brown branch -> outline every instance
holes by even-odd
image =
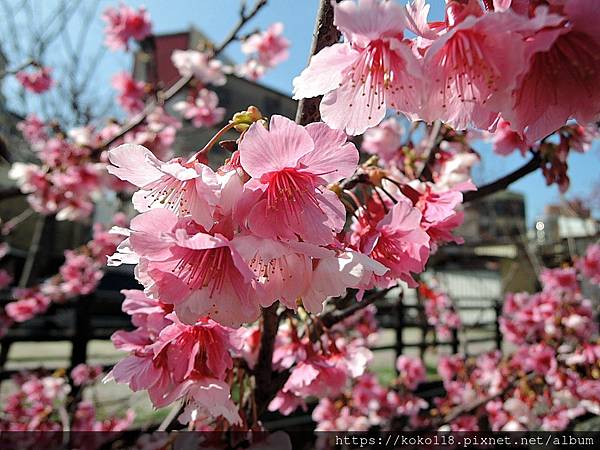
[[[317,16],[311,49],[310,58],[324,48],[335,44],[339,39],[341,35],[333,23],[334,10],[332,4],[329,0],[321,0]],[[317,97],[301,99],[299,102],[296,117],[296,122],[302,125],[320,121],[320,116],[319,107],[322,97]]]
[[[335,310],[322,315],[320,318],[321,323],[327,328],[329,328],[351,316],[362,309],[363,309],[385,296],[395,286],[377,292],[345,309],[340,311]]]
[[[425,159],[424,164],[419,174],[416,178],[418,179],[422,179],[426,181],[432,181],[432,171],[430,166],[432,165],[435,159],[437,143],[437,138],[442,126],[441,120],[438,120],[433,123],[427,142],[426,147],[424,154],[427,155]]]
[[[22,191],[17,187],[10,187],[0,190],[0,201],[23,195]]]
[[[469,403],[459,405],[444,416],[443,415],[441,423],[437,427],[448,424],[461,415],[470,413],[494,399],[504,395],[517,384],[517,382],[522,380],[523,378],[516,377],[511,379],[505,387],[497,393],[486,396]],[[526,381],[534,378],[535,373],[530,373],[525,376]]]
[[[542,163],[542,159],[540,153],[536,152],[532,158],[524,165],[513,172],[493,182],[480,187],[475,191],[466,192],[463,197],[463,203],[465,203],[479,199],[505,189],[510,185],[516,181],[540,168]]]
[[[158,106],[164,103],[174,97],[192,81],[193,76],[182,77],[165,91],[157,93],[157,98],[148,102],[144,109],[121,128],[117,134],[101,144],[96,150],[102,150],[107,148],[128,133],[140,126],[150,113]],[[215,47],[212,53],[213,58],[217,56],[232,42],[237,39],[237,36],[242,27],[257,14],[266,4],[268,0],[256,0],[254,6],[250,12],[246,13],[245,8],[241,7],[239,19],[237,23],[219,46]]]
[[[262,324],[260,348],[256,365],[254,372],[256,385],[255,392],[255,397],[257,412],[259,416],[266,408],[278,389],[273,391],[273,372],[272,363],[275,339],[279,325],[279,318],[277,314],[278,302],[267,308],[264,308],[262,314]]]

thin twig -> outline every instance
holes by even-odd
[[[424,153],[426,156],[423,167],[416,178],[419,179],[423,179],[427,181],[432,181],[432,172],[430,167],[433,163],[435,159],[437,143],[437,138],[439,133],[441,129],[442,124],[440,120],[436,120],[433,124],[431,131],[428,137],[426,147]]]
[[[278,302],[276,302],[268,308],[263,309],[262,316],[262,329],[260,347],[257,362],[254,371],[256,384],[255,395],[257,412],[259,416],[266,408],[268,404],[277,391],[272,392],[273,384],[273,372],[272,363],[274,348],[274,344],[279,325],[279,319],[277,312]]]
[[[505,189],[510,185],[518,180],[540,168],[542,163],[542,159],[540,153],[536,152],[532,158],[524,165],[516,170],[505,176],[500,178],[495,181],[480,187],[475,191],[466,192],[463,196],[463,203],[465,203],[479,199]]]
[[[180,412],[182,407],[182,401],[177,401],[173,406],[167,415],[163,420],[156,431],[166,431],[167,429],[173,421],[178,416]]]
[[[32,240],[27,255],[23,270],[19,282],[19,287],[22,288],[26,287],[29,283],[34,264],[40,247],[40,244],[46,220],[46,216],[40,215],[37,219],[32,237]]]
[[[115,135],[101,144],[96,150],[102,150],[108,147],[124,136],[124,135],[140,126],[150,113],[159,105],[169,100],[177,94],[189,84],[192,80],[194,76],[187,76],[181,78],[165,91],[157,95],[157,99],[150,100],[143,110],[122,127]],[[232,42],[236,39],[237,35],[243,26],[257,14],[266,4],[268,0],[257,0],[249,13],[246,13],[244,7],[240,12],[240,17],[237,23],[219,46],[215,47],[212,53],[213,58],[217,56]]]
[[[320,317],[321,322],[326,328],[330,328],[336,324],[344,320],[359,311],[374,303],[385,296],[390,290],[397,286],[392,286],[394,287],[387,288],[377,292],[366,298],[341,311],[334,311],[324,314]]]

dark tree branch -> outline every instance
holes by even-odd
[[[533,172],[541,167],[542,159],[540,153],[536,152],[532,158],[524,165],[513,172],[493,182],[480,187],[475,191],[466,192],[463,197],[463,203],[465,203],[479,199],[505,189],[513,183],[523,177]]]
[[[279,318],[277,314],[278,303],[277,302],[267,308],[264,308],[262,314],[262,324],[260,348],[256,365],[254,372],[256,384],[255,396],[257,411],[258,416],[264,411],[277,391],[276,389],[273,393],[273,374],[272,363],[275,339],[279,325]]]
[[[333,26],[333,18],[334,12],[332,4],[329,0],[321,0],[314,31],[309,62],[310,64],[310,58],[324,48],[334,44],[338,41],[341,35],[335,26]],[[296,117],[296,122],[303,125],[321,120],[319,107],[322,97],[313,97],[315,98],[301,99],[299,102]]]
[[[432,181],[432,173],[431,166],[435,159],[436,153],[436,149],[438,142],[438,136],[442,126],[441,120],[436,120],[433,124],[430,133],[428,137],[426,148],[424,153],[426,156],[423,166],[419,174],[416,178],[418,179],[422,179],[426,181]]]
[[[330,328],[336,324],[342,321],[377,301],[385,296],[394,287],[392,287],[377,292],[345,309],[340,311],[335,310],[322,315],[320,318],[322,323],[326,328]]]
[[[17,187],[8,187],[10,188],[5,188],[1,190],[0,191],[0,201],[23,195],[19,188]]]

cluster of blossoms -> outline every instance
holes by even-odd
[[[544,270],[541,276],[543,290],[533,295],[522,293],[508,295],[505,301],[501,325],[505,340],[517,346],[517,351],[503,358],[498,351],[482,355],[475,360],[467,360],[457,355],[443,359],[438,368],[448,395],[436,402],[439,410],[443,415],[458,405],[473,404],[483,398],[489,401],[450,421],[451,429],[472,431],[487,428],[498,431],[538,430],[555,431],[563,430],[577,417],[587,413],[600,414],[600,382],[597,375],[597,365],[600,355],[597,324],[594,319],[591,302],[581,296],[576,270],[572,268]],[[487,423],[481,420],[487,417]]]
[[[8,176],[17,182],[22,192],[28,194],[27,199],[33,210],[42,214],[56,214],[58,220],[79,220],[90,215],[93,209],[94,198],[100,194],[100,189],[104,178],[103,165],[91,159],[92,147],[75,142],[59,130],[52,130],[35,115],[30,115],[18,126],[42,164],[16,162],[12,166]]]
[[[118,91],[117,102],[126,113],[131,114],[135,114],[141,112],[145,105],[145,101],[147,94],[145,83],[134,79],[128,72],[122,71],[113,76],[112,81],[112,86]]]
[[[444,340],[450,339],[452,335],[452,330],[456,330],[460,328],[461,322],[459,315],[454,306],[453,302],[447,294],[434,286],[430,286],[422,282],[417,289],[424,304],[424,309],[428,324],[434,327],[437,336]]]
[[[108,48],[114,51],[119,50],[128,50],[130,39],[141,41],[152,34],[152,26],[149,15],[144,8],[136,10],[124,4],[121,4],[117,7],[110,7],[105,10],[103,14],[103,18],[106,22],[105,35],[105,43]]]
[[[281,21],[273,24],[264,31],[260,31],[252,34],[244,39],[241,46],[241,50],[247,57],[246,61],[242,64],[237,66],[235,70],[239,75],[252,80],[256,80],[262,77],[266,71],[273,68],[288,58],[289,41],[282,35],[284,27]]]
[[[32,71],[19,71],[15,76],[16,78],[26,90],[36,94],[40,94],[49,90],[54,84],[51,74],[51,68],[47,67],[37,67]]]
[[[70,424],[67,411],[69,396],[71,389],[66,378],[62,376],[38,376],[30,374],[19,374],[11,380],[17,385],[16,391],[8,395],[0,410],[0,430],[8,432],[23,431],[61,431],[67,429],[74,431],[96,431],[115,432],[124,430],[131,425],[135,417],[132,410],[128,410],[124,417],[107,417],[102,419],[98,418],[94,404],[88,400],[82,400],[76,403]],[[74,370],[81,372],[85,366],[77,366]],[[88,376],[85,381],[89,383],[94,382]],[[86,368],[97,373],[98,368]]]
[[[504,338],[517,349],[505,356],[495,351],[468,358],[461,355],[442,355],[438,363],[438,371],[446,392],[444,396],[433,399],[433,409],[423,400],[412,393],[419,383],[425,379],[425,371],[421,360],[401,355],[397,360],[398,378],[385,388],[369,372],[333,394],[321,399],[312,416],[320,431],[336,430],[367,431],[374,427],[382,429],[425,429],[438,428],[445,431],[518,431],[531,430],[558,431],[566,429],[578,416],[600,413],[600,381],[598,377],[597,363],[600,358],[600,342],[591,302],[581,296],[577,269],[569,268],[545,269],[541,275],[543,290],[533,295],[524,293],[510,294],[506,298],[501,323]],[[587,260],[593,259],[596,245],[588,249]]]
[[[504,134],[509,128],[530,144],[552,133],[564,125],[568,119],[575,119],[582,124],[592,123],[599,111],[600,61],[597,56],[600,50],[600,36],[595,26],[600,13],[593,0],[516,1],[499,4],[495,10],[486,11],[477,0],[447,1],[444,22],[427,22],[429,5],[421,0],[414,1],[405,8],[391,1],[363,0],[346,0],[334,5],[334,24],[344,37],[344,41],[325,48],[312,57],[309,65],[294,82],[296,99],[325,95],[319,107],[323,120],[330,126],[355,136],[380,123],[389,108],[429,122],[440,120],[460,130],[470,126],[493,131],[498,125]],[[406,33],[416,35],[412,40]]]
[[[100,224],[95,224],[93,228],[93,236],[91,240],[77,250],[65,250],[65,261],[61,266],[57,275],[47,279],[37,286],[26,288],[14,288],[11,295],[15,300],[5,305],[5,313],[11,321],[22,322],[45,312],[53,302],[62,303],[77,296],[90,294],[95,290],[103,275],[102,268],[106,265],[107,256],[113,254],[121,240],[120,236],[110,233]],[[119,214],[113,218],[114,223],[126,225],[125,215]]]
[[[577,261],[577,267],[580,272],[593,284],[600,285],[600,244],[589,245],[585,256]]]
[[[225,109],[218,106],[219,101],[217,94],[206,87],[211,86],[223,86],[226,82],[225,72],[227,68],[218,60],[211,57],[208,53],[195,50],[175,50],[171,57],[173,64],[178,70],[182,77],[192,77],[194,82],[185,99],[176,103],[174,109],[182,114],[185,119],[190,120],[193,126],[210,128],[223,121]]]

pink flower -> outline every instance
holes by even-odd
[[[211,228],[213,224],[212,214],[217,206],[219,185],[216,175],[209,167],[194,161],[186,162],[178,158],[165,163],[159,160],[146,148],[138,145],[126,144],[109,151],[109,160],[111,164],[107,168],[108,172],[141,188],[133,197],[133,203],[138,211],[144,212],[156,207],[165,208],[181,216],[191,216],[197,222],[207,229]]]
[[[281,36],[284,26],[280,21],[271,25],[266,31],[254,33],[242,42],[241,51],[248,55],[256,54],[257,61],[262,65],[266,67],[272,67],[288,58],[288,52],[289,44],[288,40]]]
[[[50,75],[52,69],[48,67],[38,67],[32,72],[19,71],[16,75],[17,79],[25,89],[31,92],[39,94],[47,91],[53,86],[54,82]]]
[[[219,100],[216,93],[207,89],[201,89],[195,97],[188,98],[186,101],[177,102],[174,106],[174,110],[181,112],[184,118],[190,120],[195,127],[211,127],[219,123],[223,120],[225,113],[225,108],[218,107]]]
[[[331,253],[326,257],[313,262],[314,268],[311,281],[308,287],[301,297],[303,304],[308,311],[315,313],[322,312],[324,301],[329,297],[336,297],[345,295],[347,287],[360,290],[356,297],[360,300],[365,289],[372,287],[372,279],[386,275],[388,271],[387,267],[373,257],[369,257],[361,253],[347,249]]]
[[[537,9],[535,17],[530,21],[536,25],[536,31],[527,34],[528,50],[528,58],[525,72],[519,77],[518,84],[513,90],[510,102],[502,111],[503,115],[511,124],[514,130],[525,135],[528,142],[533,142],[550,134],[565,124],[568,119],[575,118],[581,125],[595,120],[600,110],[600,57],[600,34],[596,25],[600,19],[600,13],[594,0],[575,0],[565,2],[561,9],[564,17],[548,13],[542,9]]]
[[[22,133],[24,138],[29,142],[33,144],[39,143],[47,139],[48,137],[46,130],[46,124],[34,113],[32,113],[27,115],[25,119],[17,124],[17,129]]]
[[[271,119],[268,132],[261,123],[254,123],[246,133],[239,146],[241,167],[253,178],[244,185],[244,196],[241,201],[247,211],[247,221],[250,231],[257,236],[295,240],[299,238],[314,244],[328,244],[332,242],[335,233],[341,231],[345,221],[345,208],[334,193],[325,188],[325,184],[335,182],[354,173],[358,160],[358,153],[353,144],[347,142],[344,133],[333,130],[322,123],[314,123],[303,128],[285,117],[275,115]]]
[[[91,366],[81,363],[83,364],[79,364],[72,369],[70,374],[73,381],[74,385],[79,386],[86,384],[92,383],[98,379],[102,374],[102,367],[98,366]]]
[[[456,16],[451,15],[452,9],[459,2],[452,2],[447,5],[449,21],[454,20],[447,32],[434,41],[427,50],[424,59],[424,72],[427,76],[428,89],[421,118],[428,121],[440,119],[454,127],[462,129],[473,125],[479,128],[488,128],[498,115],[493,106],[508,95],[515,85],[517,76],[521,71],[526,58],[524,41],[516,31],[524,27],[525,18],[511,13],[494,13],[482,14],[478,3],[473,11],[463,10]]]
[[[378,280],[378,284],[389,285],[397,279],[401,279],[413,287],[417,285],[409,272],[421,273],[429,256],[430,246],[430,239],[427,233],[421,226],[422,213],[405,198],[398,201],[383,217],[367,218],[368,211],[363,211],[353,225],[356,239],[362,234],[357,244],[360,250],[373,259],[391,270]]]
[[[65,261],[59,270],[63,280],[60,286],[66,296],[71,297],[78,295],[87,295],[94,291],[103,275],[99,264],[87,255],[77,253],[68,249],[65,253]]]
[[[330,127],[346,131],[350,135],[362,134],[367,128],[377,125],[383,119],[388,108],[404,112],[415,112],[419,106],[418,91],[420,67],[407,44],[403,40],[403,33],[406,23],[404,9],[394,2],[373,0],[359,0],[358,4],[349,0],[334,5],[334,24],[344,35],[346,41],[325,48],[312,57],[308,67],[294,81],[294,98],[299,99],[325,95],[320,105],[321,116]]]
[[[584,258],[579,259],[577,262],[577,267],[583,274],[586,277],[594,284],[600,285],[600,244],[593,244],[588,247]]]
[[[500,119],[495,132],[492,137],[493,149],[495,153],[505,156],[511,154],[516,149],[518,149],[522,155],[526,155],[529,147],[520,134],[512,130],[510,126],[510,123],[502,119]]]
[[[422,363],[421,359],[408,356],[402,355],[397,358],[396,365],[399,375],[400,382],[409,389],[413,390],[417,387],[419,383],[425,380],[425,368]]]
[[[315,357],[299,363],[294,367],[291,374],[283,388],[283,392],[292,392],[301,398],[311,396],[321,397],[333,395],[339,393],[346,383],[347,375],[346,371],[341,367],[332,364],[324,358],[316,355]]]
[[[258,80],[263,77],[267,69],[264,65],[261,65],[258,61],[253,59],[249,59],[243,63],[235,66],[235,71],[238,76],[254,81]]]
[[[235,248],[254,273],[256,279],[255,288],[260,291],[261,306],[267,307],[277,300],[289,308],[297,309],[297,300],[307,289],[312,280],[313,266],[311,255],[318,256],[328,256],[329,252],[323,249],[305,244],[304,248],[275,240],[246,235],[235,238]]]
[[[134,114],[140,112],[144,107],[144,98],[146,94],[144,82],[135,80],[129,73],[123,71],[113,76],[112,81],[112,86],[119,92],[117,100],[123,110],[130,114]]]
[[[138,266],[139,276],[147,283],[147,290],[151,291],[164,302],[174,304],[178,317],[185,323],[194,324],[199,317],[208,316],[225,325],[239,327],[242,323],[254,321],[259,315],[258,303],[255,297],[250,283],[254,275],[235,249],[234,241],[220,233],[227,230],[212,229],[210,234],[189,218],[179,218],[170,211],[163,209],[154,209],[134,218],[131,222],[131,235],[129,239],[133,250],[143,260],[143,266]]]
[[[136,10],[122,3],[116,8],[110,7],[105,10],[102,17],[106,23],[105,34],[105,43],[112,51],[123,49],[128,51],[129,45],[129,40],[133,39],[140,41],[149,36],[152,32],[152,26],[148,12],[143,7]]]
[[[44,312],[47,310],[51,302],[51,299],[41,293],[30,289],[14,289],[13,296],[19,299],[7,304],[5,307],[6,314],[16,322],[23,322],[28,320],[35,316]]]
[[[223,64],[218,60],[210,58],[208,54],[194,50],[174,50],[171,56],[172,61],[182,77],[194,77],[203,84],[211,84],[215,86],[220,86],[226,83],[226,79],[223,70]]]
[[[394,118],[390,118],[380,123],[377,127],[371,128],[364,133],[361,149],[365,152],[376,155],[385,163],[389,163],[399,156],[403,131],[402,125]]]
[[[563,291],[579,291],[579,285],[577,279],[577,274],[574,268],[566,268],[562,269],[544,269],[540,275],[540,280],[543,284],[545,290],[550,292],[554,290]]]
[[[179,321],[173,314],[168,318],[174,322],[165,327],[161,332],[157,343],[152,347],[156,356],[164,350],[166,359],[168,360],[172,378],[178,382],[182,382],[191,376],[224,379],[226,372],[233,367],[233,361],[229,352],[233,345],[234,339],[232,335],[233,330],[224,327],[210,319],[202,318],[193,325],[187,325]]]

